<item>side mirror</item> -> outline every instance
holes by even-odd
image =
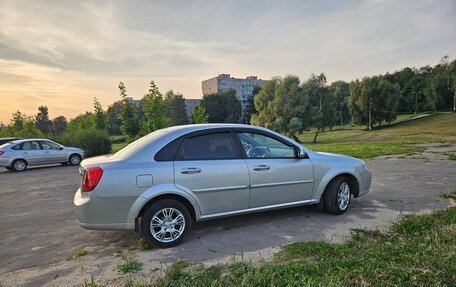
[[[59,150],[63,150],[64,148],[65,147],[61,146],[60,145]]]
[[[307,154],[305,150],[306,149],[304,149],[300,147],[298,150],[298,157],[302,159],[305,158],[307,158]]]

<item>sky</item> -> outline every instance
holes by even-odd
[[[238,1],[234,0],[216,1],[149,1],[42,1],[0,0],[0,122],[8,123],[12,113],[18,110],[29,115],[36,115],[38,106],[47,105],[51,118],[61,115],[71,118],[92,108],[94,96],[106,107],[119,98],[118,85],[120,81],[124,82],[129,96],[139,99],[146,93],[150,80],[154,80],[163,94],[170,89],[182,93],[187,98],[202,98],[201,81],[225,72],[237,77],[255,75],[263,79],[293,74],[305,79],[312,73],[325,73],[329,82],[340,80],[350,81],[360,77],[393,72],[407,66],[435,65],[446,54],[453,60],[456,56],[456,0],[428,1],[415,0],[405,1]]]

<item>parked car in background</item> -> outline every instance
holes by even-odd
[[[82,149],[73,147],[66,147],[53,141],[46,139],[25,139],[21,140],[17,140],[8,142],[0,146],[0,165],[10,170],[19,171],[24,171],[28,166],[57,163],[66,164],[77,165],[84,159],[85,155],[84,151]]]
[[[8,142],[9,142],[22,139],[23,138],[17,137],[9,137],[7,138],[0,138],[0,145],[2,145]]]
[[[170,247],[179,244],[190,229],[193,220],[199,221],[235,215],[302,205],[317,205],[331,214],[343,214],[348,208],[352,197],[357,197],[367,193],[371,183],[371,175],[363,161],[352,157],[313,151],[282,135],[264,128],[246,125],[230,124],[203,124],[172,127],[156,131],[132,143],[113,155],[90,158],[81,162],[80,169],[82,183],[74,198],[79,224],[86,229],[121,229],[141,231],[149,242],[160,247]]]

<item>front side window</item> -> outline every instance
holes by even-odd
[[[29,142],[24,142],[22,146],[22,150],[39,150],[41,149],[39,143],[35,141],[27,141]]]
[[[243,147],[246,154],[248,158],[294,158],[296,157],[294,148],[283,143],[271,137],[262,134],[246,132],[239,132],[238,135]]]
[[[44,150],[57,150],[61,147],[60,146],[52,142],[47,141],[43,141],[42,140],[41,145]]]
[[[240,158],[234,144],[230,133],[215,133],[213,134],[207,134],[198,136],[190,137],[184,142],[178,154],[177,159],[184,160],[203,160],[226,159],[233,159]]]

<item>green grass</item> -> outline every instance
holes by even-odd
[[[118,272],[121,273],[125,274],[128,273],[134,273],[142,269],[143,263],[138,262],[134,260],[127,260],[127,262],[123,264],[118,265],[117,268]]]
[[[306,146],[314,150],[348,155],[359,158],[364,159],[368,159],[383,155],[399,154],[412,153],[422,152],[425,150],[424,147],[412,146],[406,144],[392,143],[388,143],[356,142],[354,143],[338,143],[306,144]]]
[[[89,250],[88,252],[86,249],[83,249],[76,251],[73,255],[66,259],[69,260],[74,260],[80,258],[89,254]]]
[[[169,268],[165,276],[155,284],[160,287],[171,286],[454,286],[456,279],[456,206],[437,212],[430,215],[411,215],[395,224],[389,232],[383,233],[376,231],[353,230],[351,239],[343,244],[333,244],[322,242],[295,243],[284,247],[273,262],[258,264],[241,262],[204,268],[200,264],[194,265],[179,261]]]
[[[419,119],[381,128],[377,128],[371,131],[363,129],[346,129],[348,126],[339,126],[334,128],[333,132],[322,132],[317,139],[317,144],[312,143],[314,131],[306,132],[299,136],[300,140],[303,141],[305,146],[315,150],[345,154],[366,159],[375,157],[381,155],[385,155],[421,152],[425,150],[421,147],[413,146],[412,144],[422,143],[443,142],[456,142],[456,113],[442,113],[440,114],[435,114]]]
[[[123,142],[121,143],[113,143],[111,149],[111,153],[114,153],[118,151],[127,145],[129,143]]]
[[[456,160],[456,154],[450,154],[449,156],[448,154],[448,159],[451,160]]]

